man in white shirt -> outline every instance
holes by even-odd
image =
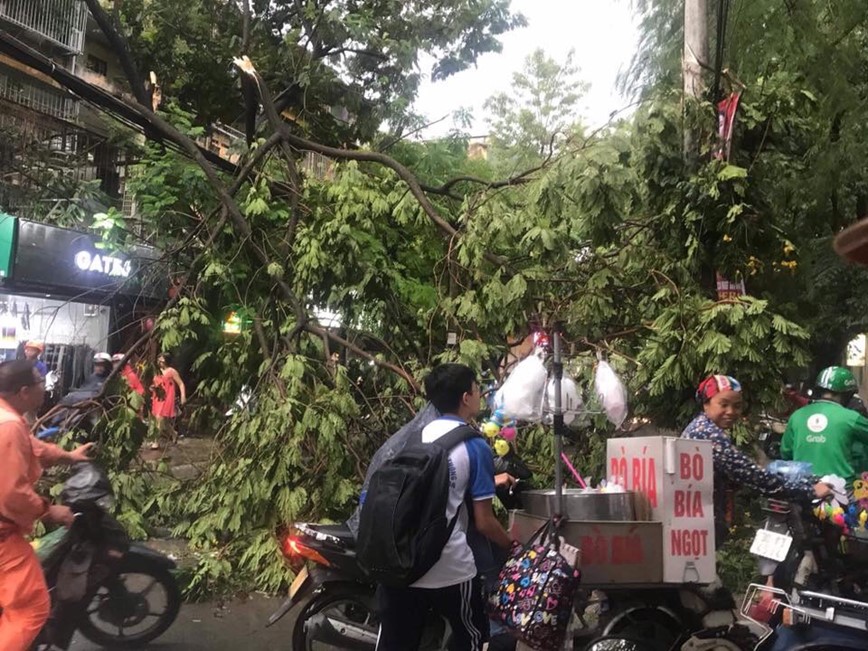
[[[466,536],[469,518],[468,510],[472,508],[474,527],[498,546],[509,549],[513,542],[494,515],[492,500],[495,494],[494,467],[491,449],[483,437],[474,437],[453,448],[449,455],[450,493],[445,516],[449,522],[458,514],[458,519],[437,563],[414,584],[406,588],[380,587],[378,592],[381,618],[381,628],[377,651],[411,651],[418,649],[429,610],[449,620],[452,633],[449,651],[481,651],[488,629],[481,584],[477,576],[476,564]],[[461,364],[444,364],[435,368],[425,380],[426,396],[443,415],[426,426],[421,433],[423,442],[430,443],[476,417],[480,411],[481,395],[473,370]]]

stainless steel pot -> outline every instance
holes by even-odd
[[[636,516],[633,492],[617,493],[586,493],[579,489],[564,489],[564,516],[569,520],[596,521],[634,521]],[[535,516],[549,517],[557,511],[555,489],[543,489],[522,491],[522,501],[527,512]]]

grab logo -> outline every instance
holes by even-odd
[[[826,437],[822,435],[812,436],[814,435],[808,435],[805,440],[809,443],[826,443]]]
[[[824,431],[828,424],[828,420],[826,416],[822,414],[815,414],[807,419],[807,426],[810,431],[817,433]]]

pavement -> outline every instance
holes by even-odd
[[[298,606],[271,629],[264,628],[268,618],[279,607],[283,599],[254,594],[249,597],[220,603],[210,602],[184,604],[174,625],[157,640],[140,649],[145,651],[237,651],[241,649],[248,651],[291,651],[291,640],[296,612],[302,609]],[[102,648],[77,635],[70,647],[70,651],[98,651]]]

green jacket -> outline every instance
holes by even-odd
[[[855,411],[832,401],[819,400],[797,410],[791,415],[782,441],[781,454],[782,459],[809,462],[813,464],[813,474],[818,476],[835,475],[842,477],[850,484],[863,471],[861,455],[864,446],[868,444],[868,420]]]

